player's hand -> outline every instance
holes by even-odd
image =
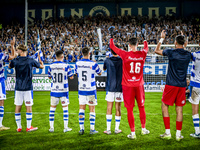
[[[13,46],[15,45],[15,38],[16,37],[13,37],[13,41],[12,39],[10,43],[12,47]]]
[[[166,33],[165,30],[162,30],[161,34],[161,38],[165,38]]]
[[[181,35],[184,36],[183,32],[181,30]]]

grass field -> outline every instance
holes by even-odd
[[[145,107],[147,120],[146,127],[151,133],[148,135],[141,135],[141,127],[137,106],[134,110],[137,140],[128,139],[127,136],[130,132],[128,123],[126,110],[122,103],[122,118],[120,128],[123,132],[117,135],[114,134],[114,118],[111,125],[112,135],[107,135],[102,132],[106,129],[106,109],[107,105],[105,100],[105,92],[97,92],[98,104],[96,107],[96,123],[95,127],[99,134],[92,135],[88,134],[90,129],[89,124],[89,112],[88,107],[86,108],[85,125],[85,135],[78,135],[79,127],[78,116],[79,108],[77,92],[69,92],[69,98],[70,102],[69,109],[69,126],[73,129],[71,132],[63,133],[63,112],[60,103],[57,107],[55,117],[55,133],[48,133],[49,126],[50,92],[34,92],[33,118],[32,125],[40,128],[36,131],[27,133],[26,131],[25,105],[22,109],[22,132],[17,134],[16,130],[17,126],[16,127],[14,111],[15,110],[14,101],[14,92],[8,92],[6,101],[5,102],[5,112],[3,124],[11,128],[10,130],[0,132],[0,150],[9,149],[22,149],[20,150],[29,149],[79,149],[150,149],[200,149],[200,139],[195,139],[189,136],[189,134],[194,132],[191,111],[191,104],[187,102],[183,112],[184,116],[182,134],[185,138],[179,142],[175,141],[176,123],[176,118],[175,107],[170,107],[171,130],[172,138],[171,140],[163,140],[159,138],[160,134],[164,133],[164,126],[161,111],[161,97],[162,93],[146,93]],[[115,110],[113,109],[113,119]]]

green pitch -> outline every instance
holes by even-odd
[[[134,112],[136,128],[136,133],[137,139],[135,140],[128,139],[127,136],[130,132],[129,126],[128,124],[126,110],[122,103],[122,117],[120,127],[123,133],[115,135],[114,132],[115,125],[114,116],[115,109],[113,109],[113,116],[111,129],[113,134],[107,135],[102,132],[106,129],[106,110],[107,104],[105,100],[105,92],[97,92],[98,104],[96,107],[96,123],[95,127],[99,134],[91,135],[89,133],[90,128],[89,121],[89,112],[88,107],[86,108],[85,125],[85,135],[78,135],[79,127],[78,113],[79,111],[78,97],[77,92],[69,92],[69,98],[70,102],[69,107],[69,127],[73,129],[71,132],[63,133],[63,113],[61,105],[60,103],[56,110],[54,128],[55,126],[55,133],[48,133],[49,126],[50,92],[34,92],[33,118],[32,125],[39,128],[37,131],[28,133],[26,131],[26,122],[25,105],[22,109],[22,132],[17,134],[16,130],[17,126],[16,125],[14,111],[15,111],[14,100],[14,92],[8,92],[6,101],[5,102],[5,112],[3,124],[11,128],[10,130],[0,132],[0,150],[9,149],[7,150],[14,149],[34,149],[32,150],[41,149],[116,149],[164,149],[199,149],[200,145],[200,139],[195,139],[189,136],[189,134],[194,132],[191,113],[192,113],[191,105],[188,101],[184,109],[184,116],[182,134],[185,138],[179,142],[175,141],[176,123],[176,118],[175,107],[170,107],[170,120],[172,139],[170,140],[163,140],[158,137],[165,132],[161,111],[161,99],[162,93],[146,93],[145,107],[146,113],[146,128],[152,132],[148,135],[141,135],[141,128],[139,116],[139,112],[137,106],[134,108]]]

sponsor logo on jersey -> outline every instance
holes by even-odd
[[[133,58],[129,56],[128,59],[133,60],[143,60],[143,58],[142,57],[138,58],[135,57]]]

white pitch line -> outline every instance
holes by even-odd
[[[49,114],[49,112],[31,112],[34,114]],[[146,113],[146,115],[156,115],[154,116],[159,115],[163,115],[160,113]],[[102,115],[106,115],[106,113],[97,113],[95,114]],[[3,112],[9,114],[13,114],[16,112]],[[189,115],[193,115],[191,114],[182,114],[186,116]],[[80,113],[68,113],[71,114],[77,114],[77,115]],[[120,114],[127,115],[127,113],[126,113],[122,113]],[[134,113],[135,115],[139,115],[139,113]],[[27,112],[22,112],[20,113],[24,114]],[[54,113],[57,114],[64,114],[62,113]],[[177,115],[175,113],[173,114],[169,114],[172,115]],[[88,114],[90,113],[85,113]]]

